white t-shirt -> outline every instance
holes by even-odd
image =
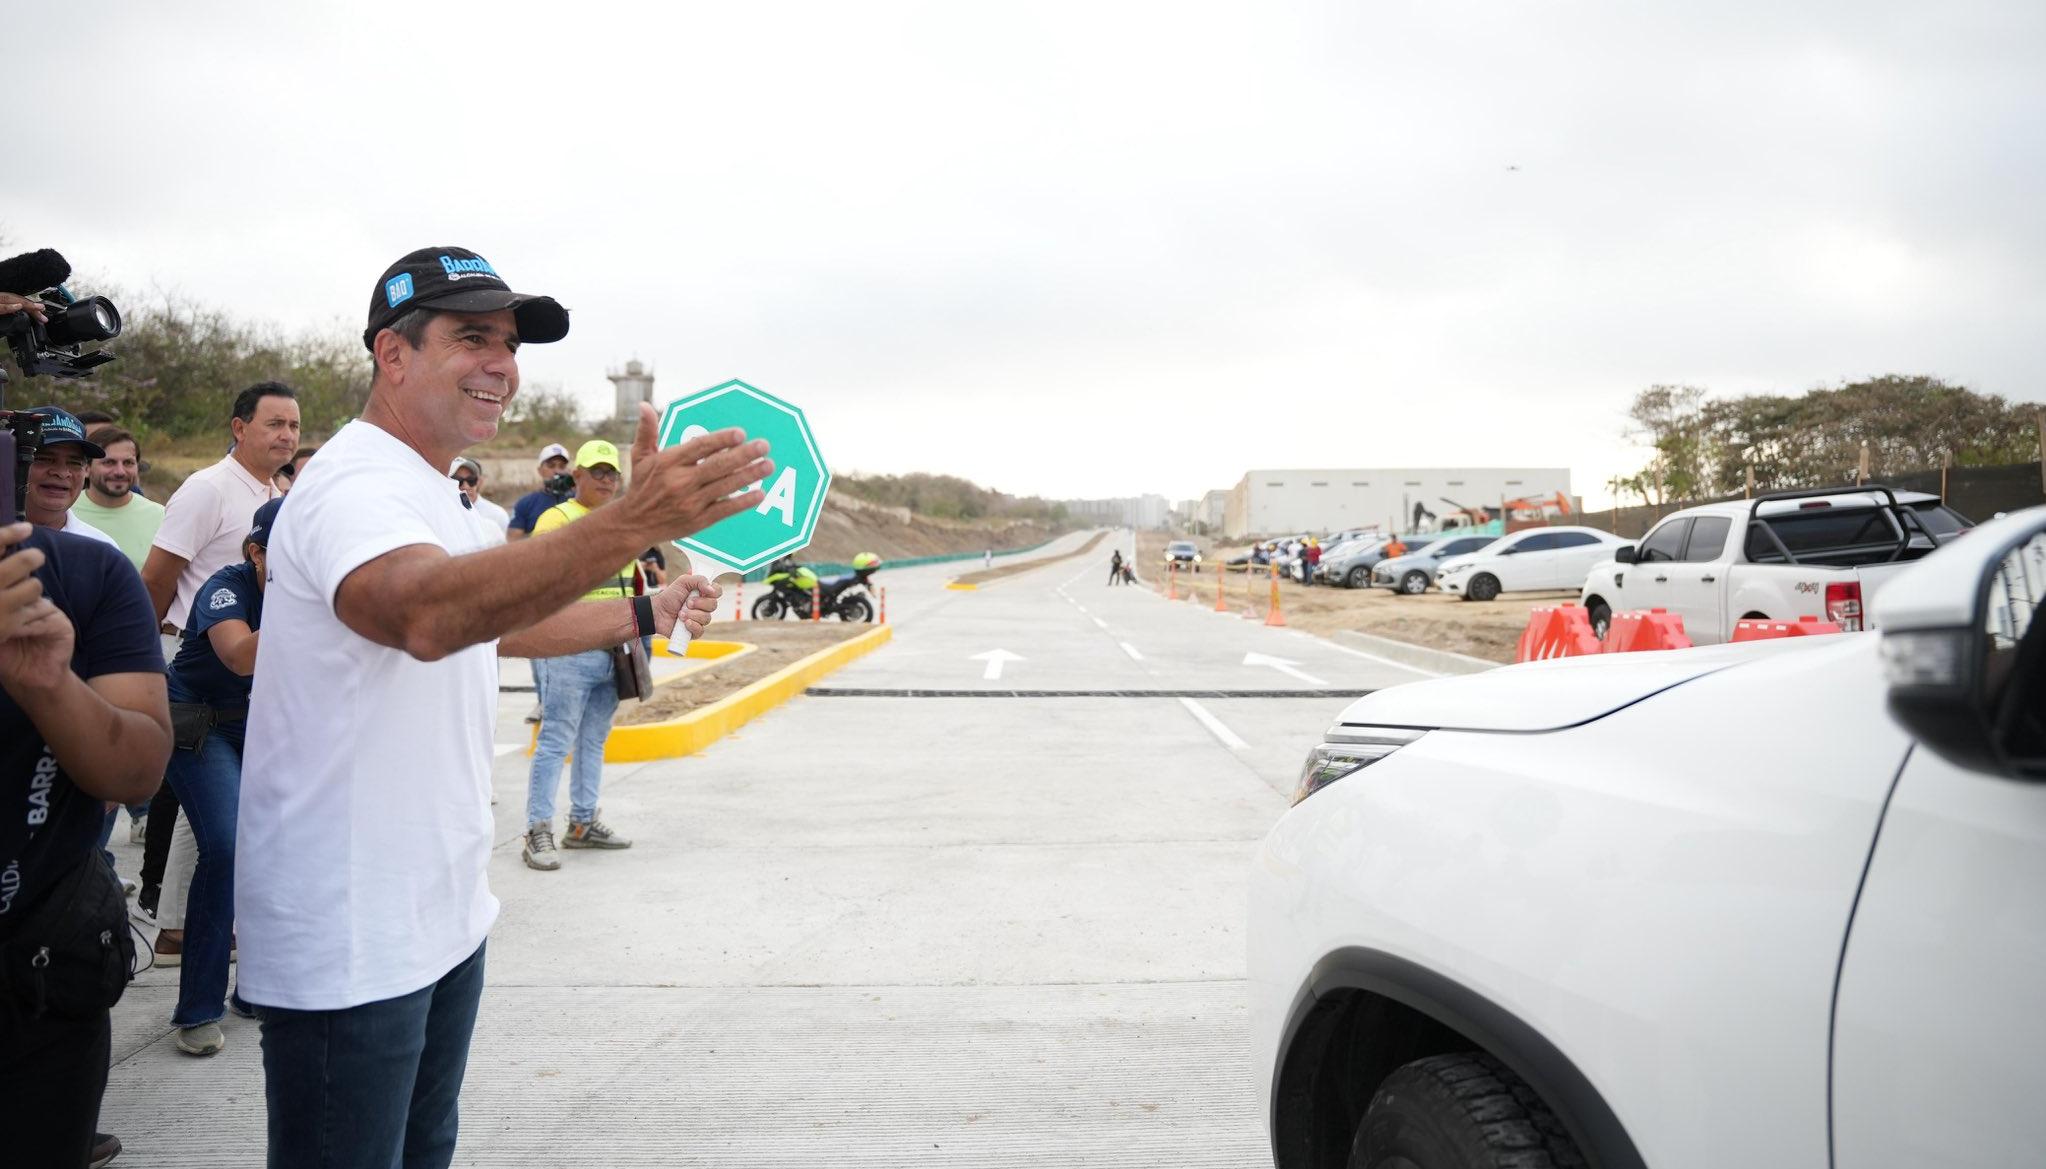
[[[152,544],[186,560],[165,620],[181,629],[185,627],[194,594],[215,572],[243,559],[241,548],[255,510],[278,493],[269,481],[254,477],[231,455],[189,477],[166,502],[164,515]]]
[[[474,504],[475,511],[495,524],[501,538],[509,528],[510,516],[503,508],[486,497],[479,497]]]
[[[497,694],[496,643],[473,645],[433,663],[373,643],[348,628],[333,611],[336,591],[352,570],[397,548],[431,544],[459,556],[493,546],[485,524],[459,502],[457,485],[388,432],[358,419],[345,426],[299,476],[269,540],[263,630],[255,668],[240,791],[235,887],[242,997],[255,1004],[305,1010],[339,1009],[410,993],[436,981],[480,946],[499,910],[485,879],[493,832],[489,786]]]
[[[107,533],[67,511],[65,526],[59,530],[72,534],[94,539],[112,546],[119,548],[119,544]]]

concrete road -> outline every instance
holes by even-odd
[[[495,780],[500,841],[489,876],[505,907],[490,944],[488,981],[465,1090],[460,1165],[1261,1166],[1269,1163],[1245,1048],[1243,880],[1255,844],[1281,812],[1302,755],[1355,692],[1427,676],[1386,659],[1102,581],[1119,533],[1079,561],[1053,559],[1085,541],[1076,535],[1033,555],[1047,564],[970,592],[945,590],[945,568],[884,572],[896,641],[693,759],[606,767],[605,819],[638,842],[626,853],[564,853],[560,872],[533,873],[518,858],[526,778],[523,693],[504,697]],[[176,971],[145,972],[116,1011],[115,1062],[101,1125],[128,1143],[121,1165],[260,1165],[263,1115],[257,1023],[229,1017],[227,1051],[204,1061],[178,1054],[168,1025]],[[121,844],[122,871],[134,872],[140,848]]]

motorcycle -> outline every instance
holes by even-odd
[[[821,581],[814,571],[785,557],[773,563],[764,582],[771,592],[755,601],[750,615],[757,620],[775,620],[793,616],[799,620],[811,620],[813,591],[822,618],[835,617],[845,622],[862,623],[874,620],[875,610],[871,595],[866,591],[871,577],[880,566],[877,558],[873,564],[859,567],[850,575]]]

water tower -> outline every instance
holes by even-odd
[[[614,385],[616,406],[614,418],[620,421],[636,421],[639,414],[638,407],[641,402],[651,403],[654,374],[636,358],[627,362],[622,371],[614,369],[606,375]]]

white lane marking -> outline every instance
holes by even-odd
[[[511,753],[524,750],[528,744],[520,743],[495,743],[494,748],[494,756],[500,758]]]
[[[983,680],[999,680],[1002,674],[1004,665],[1009,662],[1019,662],[1027,659],[1004,649],[997,649],[970,656],[970,660],[986,662],[983,676]]]
[[[1233,750],[1249,750],[1249,745],[1232,731],[1215,716],[1192,698],[1182,697],[1178,700],[1199,722],[1225,746]]]
[[[1442,672],[1430,670],[1394,660],[1318,638],[1300,631],[1292,631],[1301,636],[1315,641],[1323,647],[1388,666],[1432,677],[1440,677],[1449,676]]]
[[[1248,666],[1267,666],[1293,678],[1313,684],[1327,686],[1326,682],[1297,668],[1298,663],[1274,656],[1252,652],[1247,653],[1241,664]]]
[[[1098,617],[1089,617],[1100,629],[1106,631],[1109,627],[1107,622]]]
[[[1127,642],[1118,642],[1121,647],[1133,660],[1141,662],[1145,659],[1134,646]]]

